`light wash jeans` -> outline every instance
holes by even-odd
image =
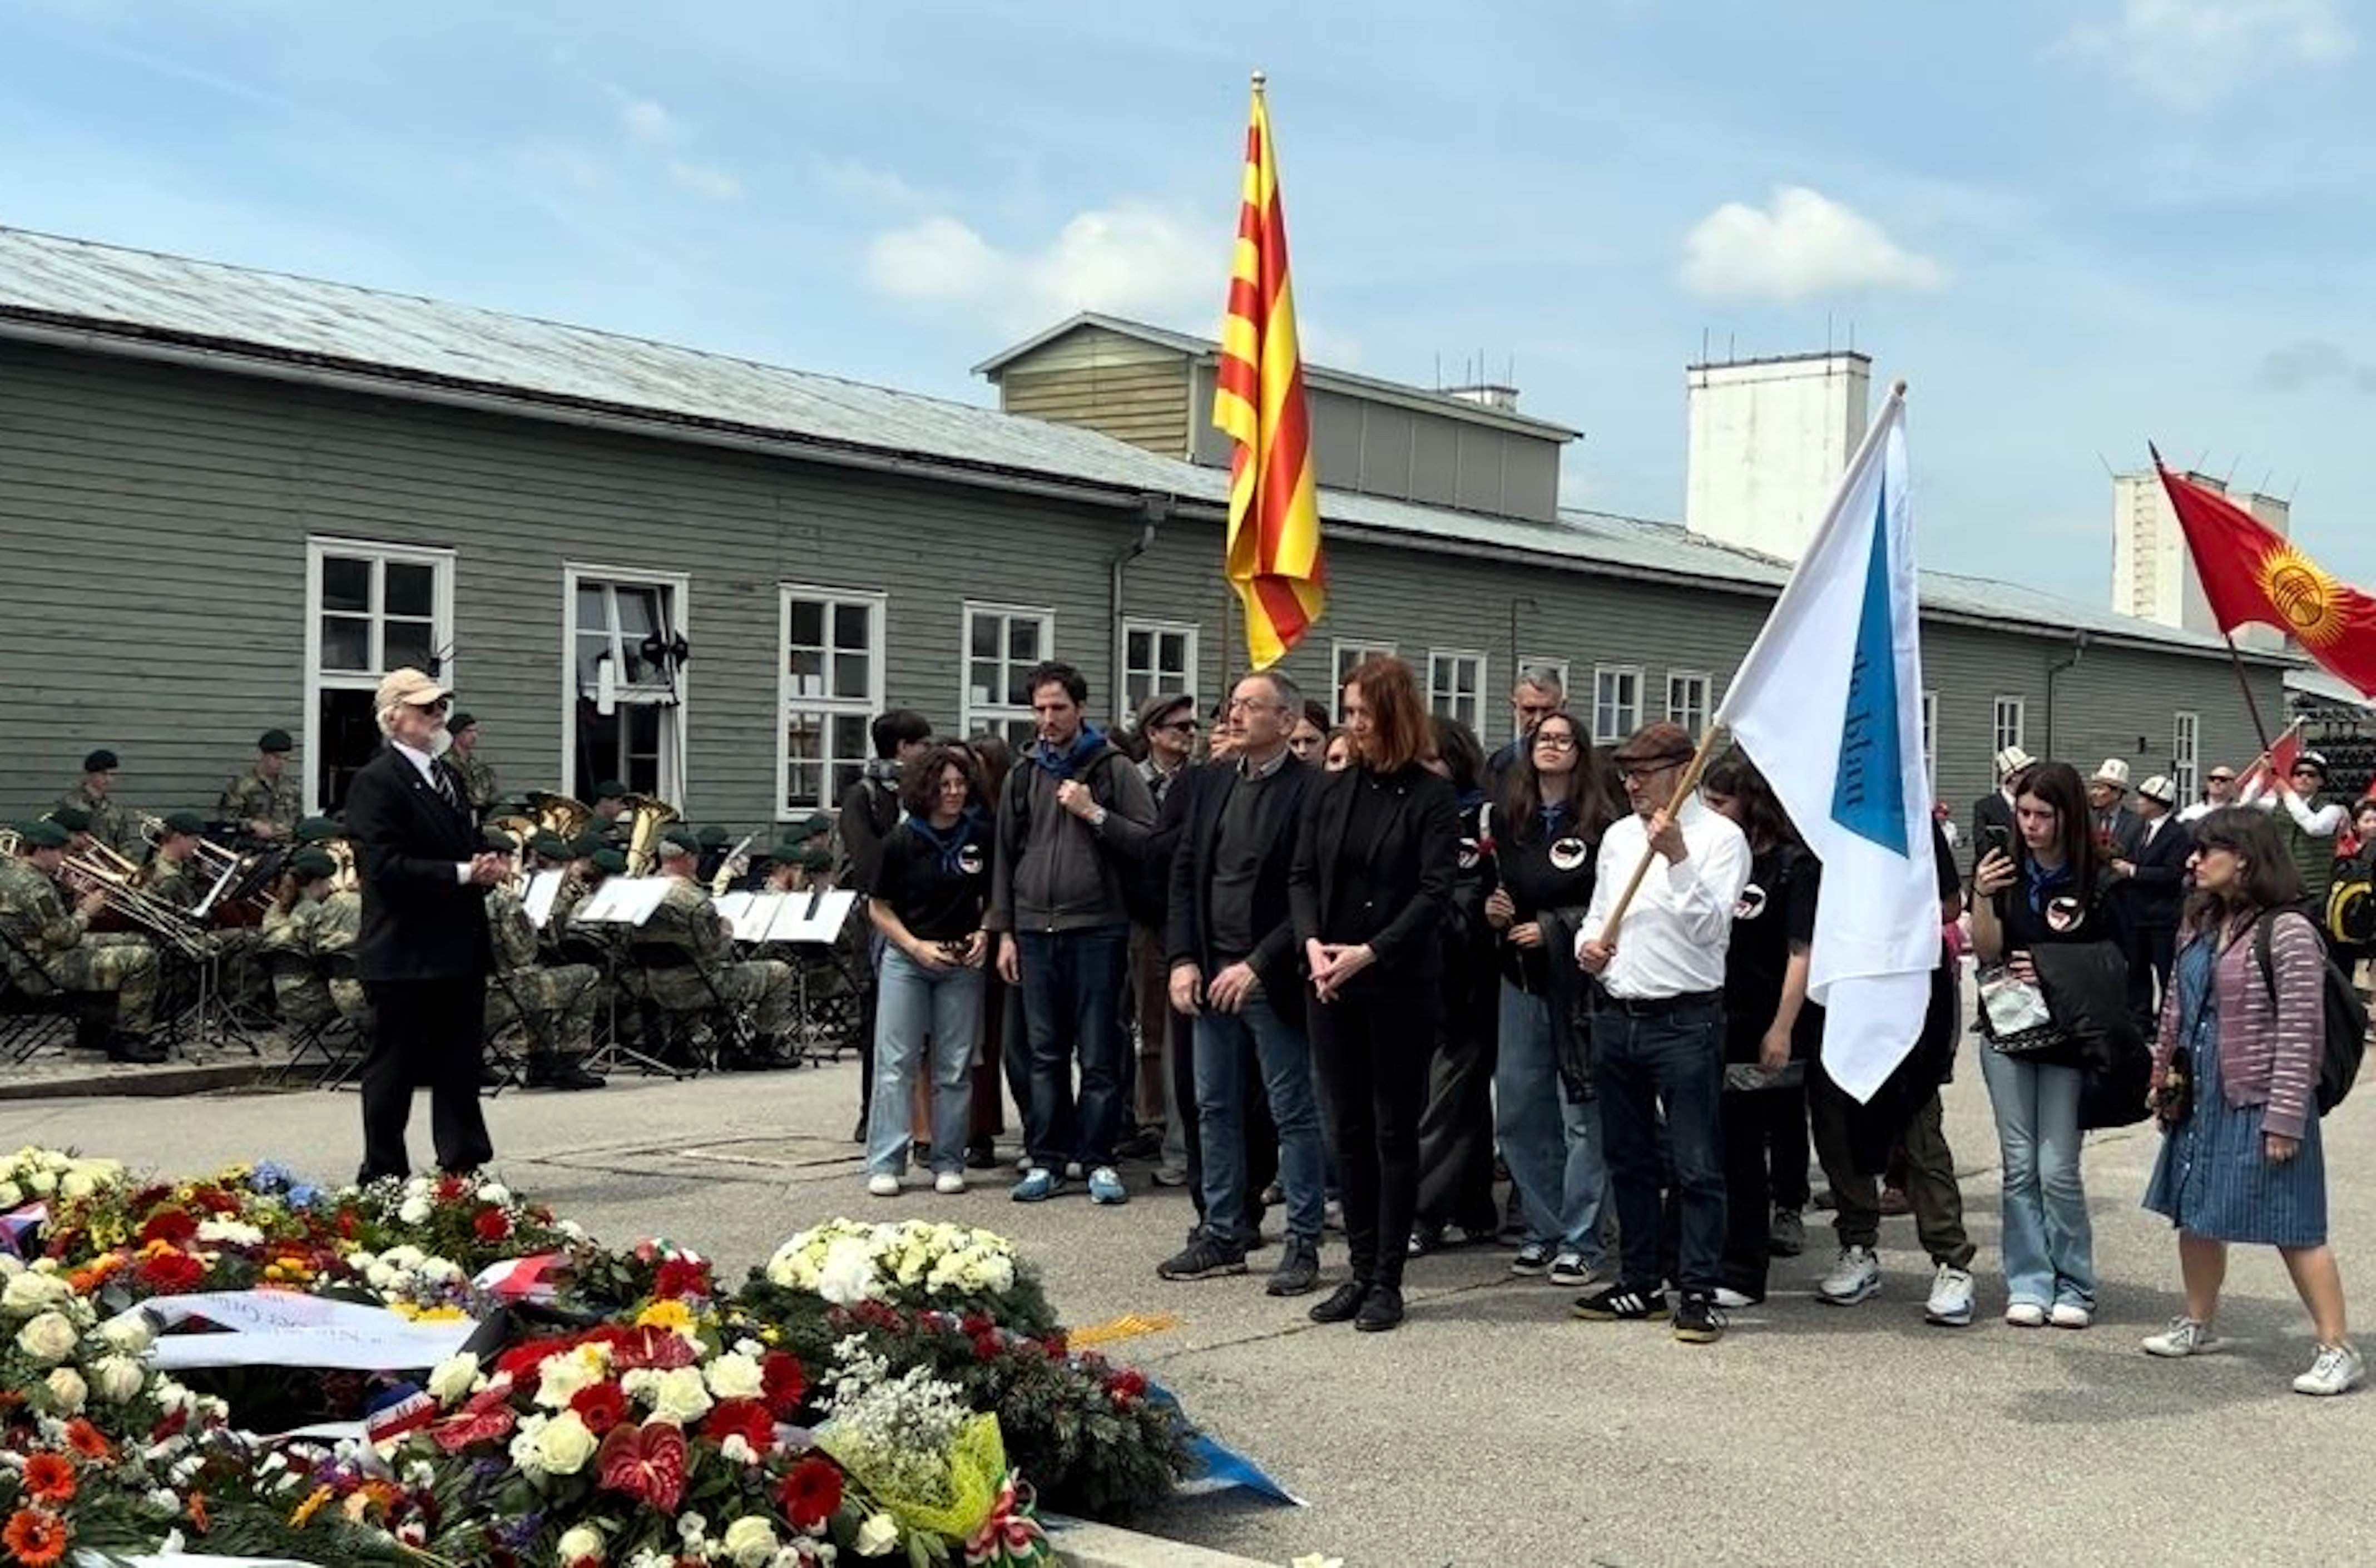
[[[932,1095],[932,1166],[935,1173],[963,1170],[970,1097],[970,1074],[981,1017],[983,972],[973,968],[929,969],[887,943],[879,962],[873,1096],[868,1119],[867,1161],[870,1175],[903,1175],[909,1159],[912,1084],[929,1046]]]
[[[1257,1241],[1232,1218],[1246,1211],[1247,1160],[1245,1144],[1247,1111],[1253,1093],[1265,1093],[1278,1137],[1278,1170],[1285,1194],[1289,1236],[1318,1246],[1324,1225],[1326,1165],[1310,1046],[1304,1034],[1280,1018],[1266,997],[1257,990],[1234,1015],[1206,1009],[1194,1019],[1194,1070],[1206,1227],[1224,1230],[1228,1240],[1248,1247]],[[1244,1065],[1249,1039],[1262,1081],[1249,1085]]]
[[[2047,1308],[2069,1303],[2092,1312],[2097,1302],[2097,1280],[2092,1255],[2092,1229],[2080,1173],[2084,1139],[2079,1121],[2083,1074],[2075,1067],[2034,1063],[1985,1047],[1978,1053],[2001,1144],[2003,1172],[2002,1247],[2009,1303]]]
[[[1499,992],[1499,1042],[1493,1087],[1497,1140],[1520,1198],[1527,1240],[1577,1253],[1594,1268],[1606,1260],[1599,1230],[1608,1182],[1597,1100],[1571,1101],[1561,1080],[1548,1002],[1503,980]]]

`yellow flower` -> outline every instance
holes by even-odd
[[[328,1486],[320,1486],[307,1496],[291,1515],[291,1525],[301,1529],[306,1526],[315,1515],[332,1500],[333,1491]]]
[[[692,1312],[679,1300],[663,1300],[655,1301],[644,1309],[636,1319],[637,1326],[649,1326],[682,1332],[692,1325]]]

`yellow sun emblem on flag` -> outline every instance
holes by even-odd
[[[2269,552],[2259,564],[2256,574],[2259,587],[2283,621],[2287,631],[2304,644],[2319,647],[2338,639],[2346,627],[2336,580],[2290,543]]]

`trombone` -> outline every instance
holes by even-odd
[[[207,867],[209,882],[218,882],[243,863],[243,857],[236,851],[201,835],[196,837],[196,856]],[[152,814],[136,813],[140,832],[144,839],[152,849],[160,842],[168,831],[162,819]]]
[[[139,930],[193,957],[202,956],[201,933],[185,911],[140,889],[130,871],[120,869],[130,864],[121,856],[95,843],[91,854],[66,856],[61,863],[57,879],[61,886],[83,898],[97,894],[108,908]]]

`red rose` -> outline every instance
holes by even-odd
[[[185,1211],[178,1208],[168,1208],[155,1212],[142,1226],[137,1239],[143,1244],[163,1241],[176,1247],[184,1246],[195,1239],[197,1225],[194,1218]]]
[[[974,1312],[965,1314],[960,1323],[961,1331],[969,1337],[978,1337],[993,1330],[996,1326],[994,1320],[985,1313]]]
[[[1068,1347],[1064,1334],[1060,1330],[1050,1332],[1042,1341],[1042,1348],[1050,1360],[1059,1360],[1065,1359]]]
[[[569,1408],[579,1416],[582,1422],[592,1434],[600,1436],[627,1419],[628,1411],[626,1397],[617,1383],[606,1381],[579,1390],[570,1400]]]
[[[436,1200],[445,1203],[451,1203],[460,1198],[468,1189],[467,1183],[460,1177],[447,1176],[439,1180],[434,1185],[434,1194]]]
[[[775,1441],[775,1419],[765,1405],[756,1400],[729,1399],[715,1405],[703,1424],[702,1433],[707,1439],[721,1445],[731,1437],[742,1436],[754,1454],[764,1455],[772,1450]]]
[[[796,1412],[805,1394],[805,1372],[794,1355],[781,1351],[769,1351],[762,1358],[763,1397],[769,1410],[779,1419],[789,1420]]]
[[[240,1203],[220,1188],[206,1187],[196,1190],[192,1195],[192,1201],[211,1213],[220,1216],[235,1215],[240,1212]]]
[[[812,1455],[803,1459],[786,1475],[778,1498],[786,1517],[795,1529],[807,1534],[815,1531],[840,1508],[843,1492],[843,1479],[840,1470],[830,1461]]]
[[[172,1294],[188,1291],[203,1281],[205,1267],[193,1254],[169,1251],[143,1260],[137,1267],[142,1280],[162,1293]]]
[[[995,1360],[1001,1353],[1003,1348],[996,1333],[992,1331],[975,1336],[972,1341],[972,1347],[978,1361],[986,1363]]]
[[[713,1293],[709,1265],[698,1259],[671,1258],[662,1263],[657,1273],[654,1293],[659,1298],[679,1300],[688,1297],[707,1297]]]
[[[511,1235],[513,1228],[509,1216],[500,1209],[491,1208],[481,1212],[473,1221],[473,1229],[481,1241],[492,1243],[503,1241]]]
[[[1118,1404],[1144,1397],[1147,1385],[1145,1374],[1134,1369],[1126,1369],[1113,1377],[1108,1384],[1109,1390]]]

